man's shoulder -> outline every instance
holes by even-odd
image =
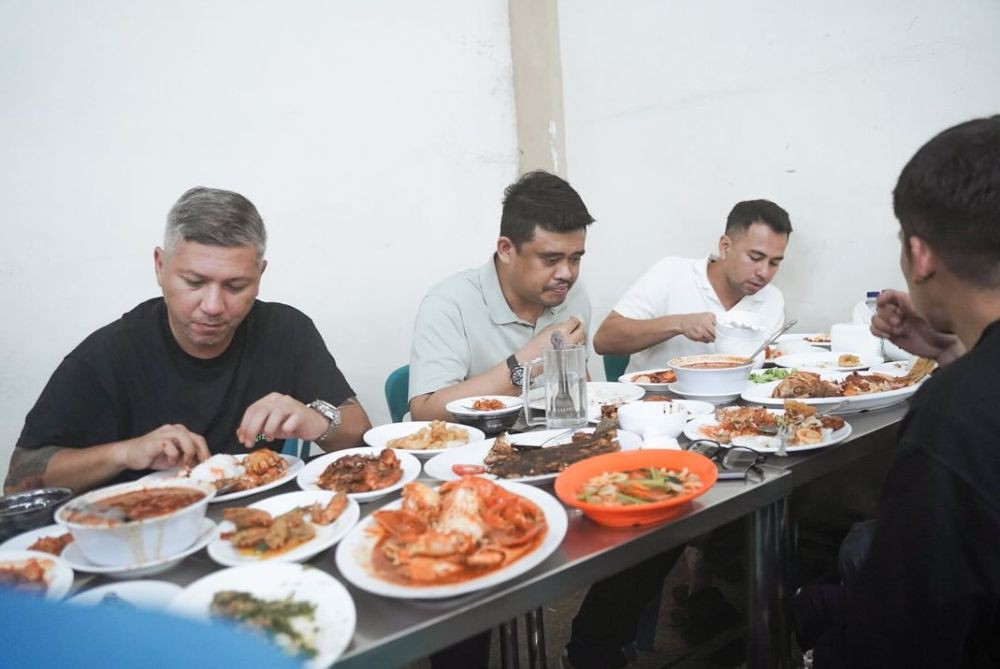
[[[162,298],[152,298],[141,303],[115,320],[94,331],[79,344],[70,355],[80,355],[92,353],[110,347],[120,346],[125,340],[145,337],[158,326],[159,320],[162,316],[163,302]]]
[[[278,302],[268,302],[260,300],[256,300],[253,309],[253,317],[281,323],[311,322],[311,318],[300,310],[292,306]]]
[[[471,298],[482,298],[483,292],[482,283],[480,279],[480,268],[470,268],[453,274],[433,285],[427,292],[427,296],[456,302],[463,302]]]

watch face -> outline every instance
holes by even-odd
[[[519,387],[523,385],[524,373],[524,369],[521,367],[517,367],[511,370],[510,379],[512,384]]]

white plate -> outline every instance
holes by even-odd
[[[438,599],[452,597],[496,586],[527,572],[542,562],[559,547],[567,530],[567,516],[563,505],[550,494],[538,488],[508,481],[496,481],[498,485],[537,504],[545,515],[548,526],[547,534],[541,544],[533,551],[507,566],[473,579],[454,584],[423,586],[406,586],[387,581],[373,575],[370,569],[370,557],[376,540],[366,531],[375,521],[372,516],[368,516],[355,526],[338,547],[336,553],[336,565],[345,579],[361,589],[382,596],[406,599]],[[382,508],[388,510],[402,508],[402,499],[392,501]]]
[[[819,408],[828,407],[847,401],[847,405],[834,413],[846,414],[869,410],[887,408],[902,403],[916,392],[924,381],[896,390],[843,397],[797,399],[797,401]],[[751,384],[740,396],[747,402],[769,406],[782,407],[785,399],[770,397],[773,391],[781,381],[775,381],[763,384]],[[824,380],[838,382],[848,375],[844,372],[825,372],[820,375]]]
[[[216,495],[209,503],[215,503],[239,499],[257,494],[280,486],[294,478],[303,467],[303,461],[297,457],[286,454],[279,454],[288,463],[288,468],[283,476],[273,481],[249,490],[228,493],[221,495]],[[186,477],[182,468],[177,467],[170,469],[155,472],[144,477],[140,480],[159,480]],[[249,453],[235,455],[236,459],[242,461]]]
[[[814,332],[812,333],[788,333],[778,336],[777,343],[792,342],[804,342],[809,345],[829,349],[830,345],[830,332],[818,333]],[[810,338],[820,336],[825,337],[827,341],[810,341]]]
[[[734,401],[740,397],[740,392],[720,394],[709,394],[691,393],[684,391],[679,388],[680,382],[669,384],[669,391],[675,394],[685,398],[696,400],[716,405]]]
[[[649,392],[664,392],[669,390],[670,383],[638,383],[631,380],[636,376],[658,372],[668,371],[668,367],[658,369],[644,370],[624,374],[618,378],[619,382],[638,386]]]
[[[913,365],[916,359],[911,360],[887,362],[870,367],[869,372],[878,373],[894,376],[903,376],[909,372]]]
[[[68,545],[64,550],[61,557],[75,570],[83,572],[103,574],[111,578],[122,579],[132,579],[145,577],[167,571],[179,563],[186,557],[204,548],[217,535],[217,524],[211,520],[205,517],[198,539],[190,547],[171,557],[145,563],[125,566],[115,566],[95,565],[85,558],[75,542]]]
[[[315,619],[317,630],[317,655],[304,663],[305,668],[316,669],[328,667],[344,652],[353,637],[356,621],[355,606],[349,593],[341,583],[322,570],[297,564],[268,562],[224,569],[205,576],[187,587],[171,602],[168,612],[206,622],[210,620],[210,605],[216,592],[228,590],[247,592],[258,598],[273,600],[291,599],[316,604]]]
[[[587,382],[588,418],[593,421],[595,416],[599,417],[601,405],[610,403],[623,404],[643,397],[646,391],[640,386],[636,384],[623,382]],[[544,388],[537,388],[529,392],[529,405],[532,409],[544,411],[545,407]]]
[[[880,356],[866,355],[859,355],[859,364],[852,366],[842,366],[838,364],[838,358],[845,353],[837,352],[819,352],[815,353],[800,353],[784,355],[772,361],[778,367],[805,369],[811,371],[857,371],[864,370],[874,365],[882,364],[883,360]]]
[[[358,454],[377,456],[381,450],[370,447],[357,447],[342,450],[327,454],[309,462],[299,473],[296,480],[301,490],[323,490],[316,483],[320,476],[331,463],[345,456]],[[361,503],[367,502],[380,498],[400,489],[406,484],[419,477],[421,470],[421,464],[409,451],[395,450],[402,469],[402,476],[395,484],[373,491],[358,493],[348,493],[349,497]]]
[[[682,407],[688,413],[691,418],[713,413],[715,409],[715,405],[706,401],[683,399],[676,400],[670,399],[673,404]]]
[[[45,570],[45,579],[47,583],[45,599],[52,600],[60,600],[64,598],[72,586],[74,578],[73,570],[64,559],[44,552],[27,550],[2,550],[0,554],[0,564],[9,563],[19,565],[33,558],[39,560]]]
[[[314,524],[315,537],[291,550],[266,558],[241,554],[229,541],[221,538],[221,533],[233,531],[236,527],[231,521],[223,521],[219,524],[216,536],[207,547],[209,556],[216,562],[225,566],[238,566],[246,564],[264,562],[270,563],[301,562],[309,559],[332,546],[344,536],[357,521],[360,515],[359,505],[355,500],[348,498],[348,505],[334,523],[325,526]],[[252,504],[248,508],[264,510],[274,517],[298,507],[319,503],[325,506],[338,494],[331,491],[317,490],[313,491],[298,491],[275,496]]]
[[[520,411],[524,401],[520,397],[496,395],[486,395],[465,398],[454,400],[446,404],[446,410],[456,416],[481,418],[482,417],[499,416]],[[478,410],[470,408],[476,400],[492,400],[499,400],[504,404],[504,408],[492,410]]]
[[[182,591],[181,586],[163,581],[157,580],[137,580],[106,584],[82,592],[67,600],[68,603],[85,606],[98,606],[103,604],[109,606],[135,607],[150,610],[161,610],[166,608],[173,598]],[[117,597],[120,601],[104,603],[104,597],[109,595]]]
[[[419,430],[430,425],[430,421],[412,421],[408,422],[392,423],[370,428],[364,435],[364,442],[378,450],[384,448],[389,440],[414,434]],[[401,453],[409,453],[420,459],[426,459],[443,452],[466,445],[462,444],[445,448],[421,450],[405,449],[393,449]],[[458,428],[464,430],[468,433],[469,438],[467,443],[472,443],[483,439],[485,435],[482,431],[475,428],[455,423],[448,422],[447,425],[451,428]]]
[[[68,530],[57,524],[34,529],[15,536],[0,544],[0,550],[33,550],[29,547],[34,544],[38,539],[45,537],[56,537],[69,533]]]
[[[830,433],[827,438],[816,444],[800,445],[789,445],[786,451],[790,454],[797,452],[824,448],[842,441],[852,433],[852,426],[846,422],[843,427]],[[714,415],[700,417],[689,422],[684,429],[684,435],[692,440],[707,439],[712,439],[700,431],[701,426],[717,426],[718,422]],[[755,450],[765,453],[775,453],[779,450],[777,446],[772,446],[759,444],[749,446]],[[784,410],[769,410],[771,414],[780,415],[784,414]]]
[[[454,480],[461,478],[452,471],[452,466],[457,464],[484,465],[484,459],[492,447],[495,439],[487,439],[465,447],[440,454],[425,463],[424,468],[426,476],[443,481]],[[561,439],[553,439],[549,446],[570,442],[571,434],[562,429],[555,429],[523,433],[508,436],[508,443],[525,444],[540,444],[551,438],[561,435],[566,435]],[[627,431],[618,429],[618,441],[622,451],[637,450],[641,447],[642,440],[639,436]],[[543,475],[503,479],[507,481],[538,485],[552,481],[559,475],[557,473]],[[595,428],[581,428],[579,431],[592,433]],[[484,474],[484,478],[497,479],[494,475]]]

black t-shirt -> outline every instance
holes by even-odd
[[[318,398],[337,406],[354,395],[310,318],[288,305],[257,301],[235,333],[232,342],[222,355],[208,360],[191,357],[180,348],[169,329],[164,299],[155,298],[140,304],[118,320],[94,332],[61,362],[27,417],[16,447],[30,449],[46,446],[85,447],[141,436],[165,424],[180,424],[205,438],[211,453],[245,453],[234,434],[248,406],[271,392],[285,393],[306,404]]]
[[[885,482],[871,548],[848,600],[848,623],[821,637],[814,654],[816,667],[1000,667],[1000,320],[990,325],[970,352],[933,376],[917,394],[900,430],[901,450]]]

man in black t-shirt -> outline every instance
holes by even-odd
[[[11,459],[5,486],[7,492],[45,486],[66,486],[78,491],[137,476],[140,471],[195,464],[213,453],[240,452],[262,440],[301,439],[318,443],[326,451],[357,445],[371,423],[310,319],[290,306],[256,301],[265,262],[266,229],[255,207],[244,196],[228,191],[195,187],[183,195],[169,212],[164,246],[154,252],[156,276],[164,296],[142,303],[118,320],[94,332],[61,362],[28,416]]]
[[[901,267],[911,295],[889,294],[883,299],[875,330],[910,348],[943,361],[961,355],[936,373],[914,397],[899,433],[900,451],[886,479],[868,552],[851,584],[822,591],[826,629],[800,615],[800,630],[815,638],[814,667],[1000,667],[1000,413],[996,410],[1000,389],[1000,116],[965,123],[940,133],[917,152],[903,170],[894,192],[894,208],[901,225]],[[819,601],[814,589],[799,601]]]

